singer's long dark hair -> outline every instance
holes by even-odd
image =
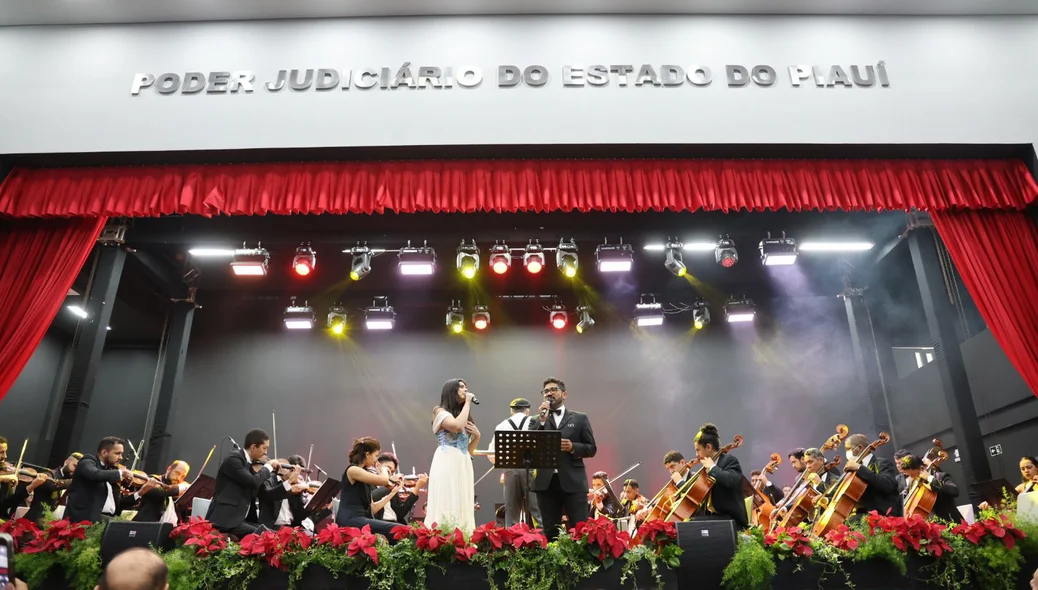
[[[441,394],[440,407],[450,412],[452,416],[457,417],[461,412],[463,408],[463,404],[458,398],[458,394],[461,384],[465,383],[464,379],[456,378],[447,381],[443,386]],[[469,422],[475,423],[472,410],[470,407],[469,418]]]

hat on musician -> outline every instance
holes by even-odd
[[[524,398],[516,398],[511,402],[509,407],[513,409],[521,409],[530,408],[531,406],[530,402]]]

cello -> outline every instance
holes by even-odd
[[[844,473],[835,485],[835,492],[822,515],[815,523],[813,530],[814,534],[823,538],[828,532],[835,529],[850,517],[868,486],[866,482],[858,476],[856,471],[850,471]],[[877,448],[889,442],[890,438],[889,434],[881,431],[877,440],[867,445],[855,459],[860,465],[865,457],[875,452]]]
[[[767,496],[763,494],[763,478],[762,476],[754,486],[754,507],[751,516],[751,525],[759,525],[766,529],[770,527],[770,518],[775,506]],[[781,455],[772,452],[769,463],[762,469],[762,474],[773,474],[782,461]]]
[[[685,522],[698,512],[701,507],[705,502],[715,483],[715,479],[704,472],[702,467],[682,488],[672,499],[672,506],[665,520],[672,522]],[[744,440],[741,435],[737,434],[733,437],[733,442],[723,447],[712,456],[713,460],[730,451],[741,446]]]
[[[771,519],[771,529],[781,526],[787,528],[800,523],[812,512],[817,492],[813,494],[806,491],[810,484],[808,475],[805,470],[798,477],[794,483],[790,493],[776,506]],[[830,451],[838,447],[849,435],[849,427],[844,424],[838,424],[834,435],[830,436],[819,449],[823,453]],[[838,457],[825,465],[827,470],[840,464],[842,458]]]
[[[643,522],[666,519],[673,506],[673,499],[680,492],[677,486],[673,481],[669,481],[646,505],[643,509],[648,509],[648,512],[644,518]],[[678,474],[683,477],[688,470],[699,463],[699,459],[697,458],[688,462],[680,468]]]
[[[917,514],[924,519],[928,519],[933,510],[936,501],[937,493],[931,487],[927,480],[926,475],[934,476],[937,466],[948,458],[948,454],[943,448],[942,442],[936,437],[933,441],[933,446],[925,455],[930,464],[925,466],[919,477],[912,482],[907,491],[904,503],[904,514],[907,519]]]

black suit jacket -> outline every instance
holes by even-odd
[[[572,452],[559,452],[558,475],[561,489],[568,494],[587,493],[588,481],[583,459],[594,457],[597,452],[597,446],[589,420],[585,414],[573,411],[567,408],[562,418],[562,423],[557,425],[562,434],[562,438],[570,440],[573,446]],[[548,491],[553,474],[552,469],[539,469],[530,488],[536,492]],[[554,417],[550,415],[546,423],[536,421],[530,429],[537,430],[553,430]]]
[[[164,480],[164,487],[157,487],[150,490],[140,498],[139,505],[137,508],[137,513],[132,520],[136,522],[159,522],[164,514],[168,503],[171,499],[179,494],[179,489],[177,486],[166,484]]]
[[[710,502],[715,512],[720,515],[730,517],[735,521],[737,530],[746,529],[749,525],[748,517],[743,490],[743,483],[744,479],[739,461],[733,456],[726,453],[719,456],[714,465],[707,474],[716,481],[710,492]],[[707,514],[705,504],[700,514]]]
[[[289,526],[297,527],[302,525],[303,520],[309,517],[306,507],[301,494],[293,494],[284,487],[284,483],[277,474],[271,474],[263,483],[258,493],[259,515],[259,522],[270,529],[277,529],[275,523],[279,515],[283,499],[288,499],[292,517],[292,521]]]
[[[100,520],[102,510],[107,499],[108,488],[111,488],[115,505],[115,516],[121,513],[121,498],[118,483],[122,477],[118,469],[105,467],[94,455],[84,455],[80,460],[68,489],[64,518],[72,522],[88,521],[93,523]]]
[[[768,499],[774,505],[781,501],[783,496],[781,492],[773,483],[769,482],[761,491]]]
[[[34,490],[29,509],[26,513],[25,518],[38,524],[43,515],[46,507],[52,511],[56,508],[62,491],[68,488],[73,478],[67,478],[60,468],[49,471],[50,477]]]
[[[419,496],[413,493],[408,493],[407,498],[402,501],[397,493],[390,500],[389,504],[396,516],[395,522],[404,525],[410,525],[410,516],[413,509],[419,498]],[[372,500],[377,502],[385,497],[391,490],[385,487],[379,487],[372,492]],[[385,520],[385,508],[374,515],[374,519]]]
[[[897,477],[898,473],[892,461],[873,455],[872,461],[868,467],[863,466],[857,470],[858,477],[868,484],[859,502],[856,512],[860,514],[866,514],[874,510],[881,515],[901,516],[904,512],[898,487]],[[872,471],[875,466],[876,471]]]
[[[242,451],[235,449],[225,458],[221,465],[216,478],[214,496],[205,518],[222,530],[232,530],[247,520],[259,523],[255,508],[255,504],[261,485],[272,475],[266,465],[254,474]]]

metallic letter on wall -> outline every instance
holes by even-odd
[[[521,71],[517,66],[511,65],[502,65],[498,67],[498,87],[516,87],[521,81]]]
[[[525,83],[530,86],[537,87],[544,86],[547,82],[549,78],[548,70],[544,66],[536,65],[532,65],[524,69],[523,76]]]
[[[181,79],[179,75],[171,73],[167,73],[160,76],[157,80],[157,89],[160,94],[173,94],[179,89]]]
[[[812,75],[811,67],[807,65],[794,65],[789,67],[789,73],[792,86],[796,87],[800,87],[802,82],[810,79]]]
[[[770,86],[774,84],[776,80],[776,72],[772,67],[765,65],[756,65],[752,71],[751,76],[754,83],[760,86]]]
[[[338,71],[334,69],[319,69],[317,72],[317,78],[315,88],[318,91],[324,91],[333,89],[339,86],[340,78]]]
[[[154,75],[143,73],[136,73],[131,84],[131,95],[138,96],[141,89],[151,87],[155,81]]]
[[[742,87],[747,85],[750,80],[747,69],[745,67],[738,65],[726,65],[726,72],[727,82],[729,87]]]
[[[206,90],[207,93],[224,93],[227,91],[230,77],[230,72],[209,72],[208,86]]]
[[[607,67],[603,65],[591,65],[586,72],[586,78],[589,85],[596,86],[606,86],[609,82],[609,71]]]
[[[475,88],[481,85],[483,78],[481,69],[475,66],[470,66],[466,65],[458,68],[457,82],[459,86],[470,88]]]
[[[664,86],[679,86],[683,85],[685,77],[684,69],[676,65],[662,65],[660,71],[660,77],[661,81]]]
[[[182,94],[195,94],[206,88],[206,75],[200,72],[189,72],[185,74],[181,90]]]
[[[712,73],[709,67],[702,65],[693,65],[689,67],[686,75],[689,82],[696,86],[708,86],[712,81]]]
[[[576,66],[568,65],[563,67],[563,85],[569,87],[580,87],[584,86],[583,69],[581,66]]]

